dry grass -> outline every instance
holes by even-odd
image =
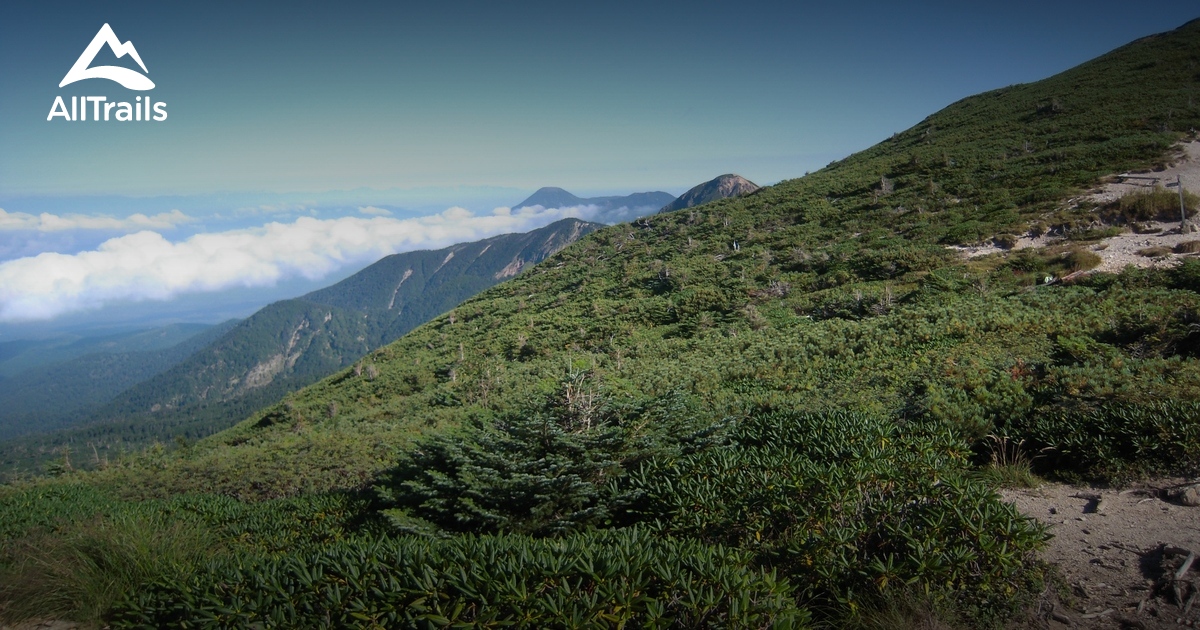
[[[185,576],[201,561],[211,556],[216,547],[214,539],[203,526],[154,515],[125,515],[108,519],[97,518],[70,526],[63,531],[37,534],[14,542],[5,554],[18,560],[0,570],[0,621],[12,623],[49,616],[84,621],[98,621],[113,604],[140,585],[158,578],[179,578]]]
[[[1174,248],[1174,252],[1179,254],[1194,253],[1200,252],[1200,240],[1193,240],[1191,241],[1187,241],[1177,244]]]
[[[998,235],[993,238],[993,242],[996,247],[1007,250],[1015,247],[1018,242],[1019,238],[1018,236],[1006,233]]]
[[[877,598],[866,600],[853,618],[846,620],[839,627],[851,630],[957,630],[964,627],[953,619],[954,615],[936,602],[931,596],[921,592],[902,589]]]
[[[1171,248],[1164,246],[1155,246],[1139,249],[1136,253],[1141,256],[1151,258],[1159,258],[1169,256],[1172,252]]]
[[[1176,221],[1180,220],[1180,199],[1179,192],[1160,187],[1151,190],[1134,192],[1127,194],[1104,208],[1103,216],[1108,220],[1131,223],[1157,220]],[[1197,206],[1198,197],[1190,192],[1184,192],[1187,215],[1192,217]]]
[[[1065,254],[1065,258],[1069,267],[1073,271],[1089,270],[1099,266],[1102,262],[1102,258],[1097,254],[1093,252],[1081,249],[1074,249]]]
[[[990,461],[987,466],[978,471],[980,477],[997,487],[1018,487],[1029,488],[1038,486],[1042,481],[1032,472],[1032,465],[1037,456],[1031,456],[1026,452],[1024,440],[1014,440],[1007,436],[987,435],[990,454]]]

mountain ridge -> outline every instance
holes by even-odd
[[[539,261],[577,237],[599,227],[576,219],[565,219],[527,233],[509,234],[435,250],[421,250],[388,256],[335,284],[294,299],[273,303],[243,321],[214,345],[152,380],[139,384],[110,405],[105,415],[111,417],[158,411],[154,408],[175,408],[204,403],[214,394],[220,401],[274,384],[276,389],[299,387],[357,360],[362,355],[459,303],[464,299],[516,273],[507,273],[508,267]],[[253,354],[252,362],[239,358]]]
[[[760,187],[746,179],[736,174],[725,174],[691,188],[678,198],[662,207],[660,212],[669,212],[696,206],[726,198],[747,196],[757,191]]]
[[[387,256],[342,281],[299,297],[270,304],[235,325],[217,339],[148,378],[132,384],[67,431],[43,439],[72,439],[69,435],[84,436],[103,453],[128,447],[129,440],[118,440],[115,435],[155,432],[154,439],[167,442],[177,437],[194,440],[225,427],[294,390],[353,363],[369,351],[400,336],[478,292],[514,276],[602,225],[575,219],[563,219],[530,232],[506,234],[435,250],[420,250]],[[0,454],[0,465],[12,466],[38,447],[39,436],[30,436],[25,444],[12,446]]]
[[[624,207],[633,210],[640,208],[659,208],[674,201],[674,196],[661,191],[634,193],[622,196],[610,196],[587,198],[581,198],[561,188],[553,187],[543,187],[521,202],[513,206],[513,210],[534,206],[540,206],[546,208],[556,208],[592,205],[604,210],[614,210]]]

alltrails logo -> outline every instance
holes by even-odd
[[[96,56],[106,44],[118,59],[128,54],[147,75],[148,69],[131,41],[121,42],[107,22],[101,28],[59,84],[60,88],[78,81],[90,79],[106,79],[113,81],[130,90],[145,91],[153,89],[155,85],[148,77],[131,69],[117,66],[90,66]],[[91,105],[91,120],[144,121],[165,121],[168,116],[165,102],[152,102],[151,96],[136,96],[134,103],[111,101],[105,96],[71,96],[69,111],[63,97],[57,95],[46,121],[60,117],[69,121],[85,121],[89,119],[88,105]]]

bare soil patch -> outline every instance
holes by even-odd
[[[1181,179],[1184,188],[1194,193],[1200,193],[1200,140],[1178,144],[1173,162],[1163,170],[1133,173],[1127,174],[1158,178],[1158,186],[1176,182],[1177,177]],[[1105,184],[1097,191],[1087,198],[1102,205],[1114,201],[1127,194],[1140,191],[1155,185],[1154,180],[1123,178],[1115,175],[1112,181]]]
[[[1149,629],[1200,627],[1200,558],[1175,579],[1190,554],[1200,555],[1200,508],[1186,505],[1172,495],[1195,482],[1179,479],[1149,481],[1123,490],[1082,487],[1048,483],[1034,489],[1010,489],[1001,494],[1024,514],[1048,524],[1054,536],[1042,558],[1057,567],[1066,583],[1065,594],[1047,593],[1024,625],[1046,628]]]
[[[1200,231],[1181,234],[1179,221],[1157,222],[1144,222],[1140,233],[1129,231],[1091,243],[1080,243],[1081,247],[1099,254],[1102,262],[1094,271],[1116,273],[1130,265],[1143,268],[1174,266],[1184,258],[1197,256],[1196,252],[1175,252],[1175,248],[1183,243],[1200,240]],[[1076,205],[1086,202],[1103,206],[1116,201],[1128,194],[1143,191],[1180,180],[1185,190],[1200,195],[1200,140],[1179,144],[1173,161],[1165,170],[1114,175],[1105,183],[1085,196],[1069,200],[1067,205]],[[967,259],[1029,248],[1041,248],[1065,242],[1062,238],[1044,235],[1036,237],[1026,234],[1018,238],[1012,248],[1004,249],[991,242],[970,246],[950,246]],[[1166,248],[1173,251],[1160,256],[1147,256],[1138,252],[1154,248]],[[1193,218],[1190,223],[1198,225],[1197,220]]]

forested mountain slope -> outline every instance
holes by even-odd
[[[155,441],[195,440],[227,427],[265,405],[354,362],[370,350],[388,342],[482,290],[510,278],[601,225],[566,219],[528,233],[508,234],[433,251],[417,251],[388,256],[339,283],[297,298],[270,304],[167,369],[145,374],[153,378],[135,378],[141,371],[127,372],[121,382],[128,388],[108,404],[77,422],[83,426],[45,437],[32,437],[0,449],[0,460],[9,467],[35,465],[62,445],[88,454],[87,462]]]
[[[1200,20],[1035,83],[1012,86],[959,101],[896,136],[810,175],[729,199],[597,230],[517,277],[481,293],[340,371],[221,433],[176,453],[150,452],[101,470],[0,493],[0,539],[27,541],[37,525],[99,513],[173,524],[176,542],[212,536],[234,551],[211,547],[181,570],[128,587],[136,595],[107,605],[104,621],[122,627],[318,626],[719,627],[888,627],[948,622],[967,627],[1002,627],[1055,584],[1036,556],[1047,532],[999,499],[989,478],[1043,452],[1033,466],[1045,474],[1110,482],[1147,474],[1197,474],[1200,460],[1200,260],[1186,260],[1175,268],[1088,275],[1098,238],[1125,229],[1128,217],[1086,200],[1086,192],[1108,175],[1165,164],[1200,121]],[[947,246],[1030,232],[1055,235],[1048,246],[966,260]],[[7,566],[37,568],[18,552]]]
[[[197,334],[211,327],[206,324],[183,323],[126,332],[65,333],[41,339],[23,339],[0,342],[0,375],[11,376],[19,374],[31,368],[62,362],[89,354],[104,353],[124,353],[167,349],[192,338]]]
[[[91,409],[108,402],[128,388],[174,366],[230,329],[235,323],[231,321],[214,326],[202,325],[174,325],[138,333],[83,339],[60,345],[49,342],[7,342],[11,345],[25,347],[24,351],[12,357],[12,365],[26,365],[25,369],[0,379],[0,440],[9,439],[22,434],[48,431],[85,419]]]

